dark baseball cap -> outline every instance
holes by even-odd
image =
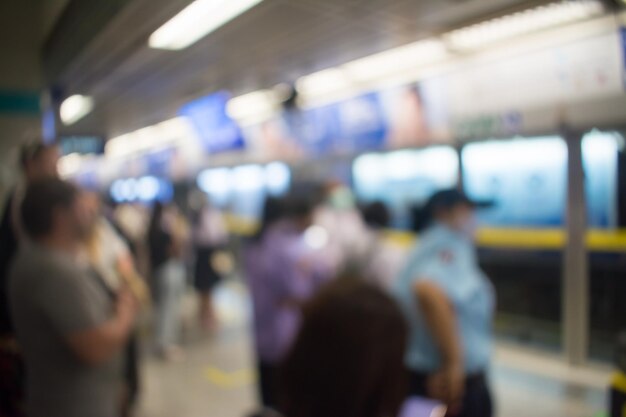
[[[484,201],[471,199],[463,192],[457,189],[446,189],[434,193],[427,202],[426,206],[432,214],[435,211],[441,209],[450,209],[459,205],[466,205],[475,208],[487,208],[493,206],[493,201]]]
[[[494,205],[493,201],[483,201],[471,199],[464,193],[457,189],[445,189],[436,192],[432,195],[424,206],[420,207],[414,208],[413,213],[413,229],[418,232],[424,229],[431,224],[435,217],[436,212],[440,210],[448,210],[460,205],[465,205],[477,209],[490,207]]]

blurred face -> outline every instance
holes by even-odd
[[[81,206],[78,208],[80,212],[79,214],[87,227],[89,231],[93,231],[98,222],[100,215],[101,209],[100,200],[96,193],[86,192],[81,195],[79,205]]]
[[[54,178],[58,177],[57,165],[59,160],[59,150],[55,146],[44,151],[34,159],[29,162],[26,167],[26,176],[29,181],[35,181],[48,178]]]
[[[466,235],[471,238],[474,238],[475,234],[475,213],[473,208],[466,204],[459,204],[445,212],[438,214],[439,221],[445,224],[452,229],[458,232]]]
[[[75,239],[83,240],[90,236],[98,218],[98,211],[91,198],[86,198],[82,196],[78,198],[69,211],[68,216],[70,223],[68,230]]]
[[[80,196],[68,207],[58,207],[53,216],[53,233],[59,236],[64,236],[65,240],[77,243],[83,243],[90,234],[92,228],[93,218],[83,198]]]

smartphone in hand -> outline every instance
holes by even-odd
[[[399,417],[444,417],[447,410],[446,406],[434,400],[418,397],[410,397],[404,404],[401,410]]]

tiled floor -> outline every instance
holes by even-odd
[[[247,325],[248,305],[244,289],[236,283],[222,288],[217,295],[218,307],[224,325],[221,331],[214,335],[201,335],[196,331],[189,331],[185,339],[187,357],[183,363],[167,364],[148,358],[144,371],[144,392],[138,417],[243,417],[253,410],[255,403],[254,379],[249,334]],[[498,345],[492,379],[499,417],[592,417],[604,415],[608,370],[599,367],[576,369],[567,366],[558,358],[539,352],[532,352],[505,345]]]

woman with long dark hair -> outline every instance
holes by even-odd
[[[300,332],[282,367],[280,396],[281,410],[286,417],[394,417],[398,415],[406,393],[406,376],[403,360],[408,330],[401,311],[391,298],[375,285],[364,282],[363,278],[341,278],[326,286],[305,308]]]

